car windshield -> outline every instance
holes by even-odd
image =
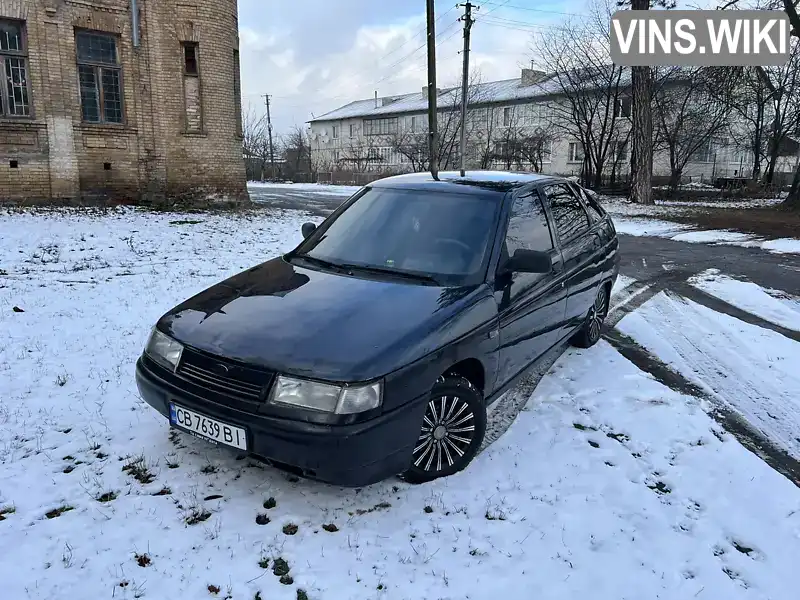
[[[493,192],[484,194],[439,193],[430,191],[369,188],[331,222],[320,228],[300,247],[297,255],[353,268],[364,267],[405,274],[429,275],[437,281],[460,285],[473,283],[483,271],[490,252],[496,218],[502,195]]]

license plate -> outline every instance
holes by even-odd
[[[172,403],[170,403],[170,420],[171,424],[188,431],[197,437],[210,441],[227,445],[246,451],[246,433],[245,429],[233,426]]]

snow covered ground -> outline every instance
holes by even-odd
[[[694,286],[728,303],[771,322],[796,331],[800,331],[800,298],[793,297],[779,290],[765,289],[751,282],[742,281],[726,276],[715,269],[711,269],[694,277],[690,281]]]
[[[700,402],[663,387],[603,342],[588,351],[567,351],[544,378],[511,428],[459,475],[420,487],[392,480],[356,491],[293,479],[181,434],[170,434],[166,421],[139,399],[133,378],[134,362],[156,317],[179,301],[221,279],[291,247],[300,240],[301,213],[230,216],[167,214],[119,210],[99,212],[0,213],[0,542],[2,597],[12,599],[139,598],[322,599],[485,598],[529,596],[547,598],[796,599],[796,558],[800,553],[800,490],[743,447],[708,417]],[[798,349],[686,304],[701,332],[717,338],[703,348],[713,354],[726,343],[750,344],[751,369],[772,363],[775,383],[759,392],[766,402],[788,402],[797,382],[788,365],[797,364]],[[623,318],[627,331],[674,327],[655,302]],[[741,361],[732,355],[723,367],[747,372]]]
[[[631,337],[680,373],[741,414],[769,438],[800,459],[800,344],[776,332],[750,324],[700,305],[690,300],[675,297],[660,292],[636,311],[624,317],[617,325],[617,329]],[[718,285],[711,289],[725,290],[722,294],[732,298],[734,304],[749,304],[752,297],[743,295],[740,289]],[[737,298],[748,298],[739,303]]]
[[[684,215],[700,207],[743,209],[773,206],[782,202],[782,198],[719,202],[686,202],[658,201],[656,205],[648,206],[638,205],[618,197],[605,196],[601,198],[602,205],[613,218],[618,233],[637,236],[652,236],[669,238],[678,241],[694,243],[708,243],[760,248],[775,253],[800,253],[800,239],[786,238],[768,240],[756,235],[724,230],[698,230],[692,226],[668,221],[663,218],[670,215]]]
[[[334,185],[306,183],[283,183],[261,182],[248,182],[248,188],[255,189],[267,189],[276,193],[285,192],[299,192],[317,194],[342,196],[349,197],[361,188],[357,186]]]

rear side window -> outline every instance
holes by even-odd
[[[551,209],[557,233],[561,242],[567,242],[589,229],[590,225],[588,216],[578,199],[566,184],[553,184],[544,187],[544,191],[551,204]]]
[[[514,199],[506,238],[506,247],[509,255],[513,255],[514,251],[520,248],[538,251],[547,251],[553,248],[553,243],[545,212],[537,192],[532,192]]]
[[[588,193],[583,187],[576,185],[571,186],[581,198],[588,210],[591,218],[595,221],[603,220],[604,212],[600,206],[590,193]]]

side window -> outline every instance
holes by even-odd
[[[596,222],[602,220],[604,215],[604,212],[595,199],[582,187],[576,184],[572,184],[573,191],[582,199],[585,206],[588,210],[591,219]]]
[[[578,199],[566,184],[552,184],[544,187],[544,191],[550,202],[556,230],[560,240],[564,242],[569,240],[589,229],[590,225],[588,217]]]
[[[553,248],[553,243],[545,212],[537,192],[533,192],[516,198],[513,204],[506,237],[506,250],[510,256],[519,248],[538,251],[547,251]]]

